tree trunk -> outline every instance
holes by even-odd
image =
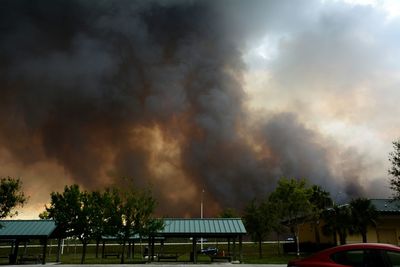
[[[260,237],[258,242],[259,248],[259,257],[261,260],[262,256],[262,241]]]
[[[319,250],[320,246],[320,239],[319,224],[317,223],[313,225],[315,226],[314,227],[315,237],[317,249]]]
[[[81,264],[83,264],[85,260],[86,253],[87,243],[86,241],[82,241],[82,251]]]
[[[96,250],[95,254],[96,260],[98,258],[99,250],[99,248],[100,238],[97,238],[96,243]]]
[[[62,238],[58,238],[57,241],[58,241],[57,244],[57,249],[58,247],[57,251],[56,262],[60,262],[62,249]]]
[[[341,245],[347,244],[346,243],[346,237],[347,237],[345,232],[341,231],[339,231],[340,246]]]
[[[278,255],[282,254],[281,253],[280,246],[280,235],[281,234],[277,233],[278,245]]]
[[[361,235],[362,235],[362,239],[363,243],[367,243],[367,232],[362,232]]]
[[[121,264],[124,264],[125,252],[126,241],[124,238],[122,246],[121,259]]]
[[[296,226],[295,233],[296,245],[297,249],[297,253],[296,253],[298,257],[300,256],[300,252],[299,239],[299,228],[297,224]]]
[[[333,231],[333,241],[335,246],[338,244],[337,239],[337,232],[335,231]]]

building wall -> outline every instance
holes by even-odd
[[[304,224],[300,226],[299,239],[300,242],[316,242],[315,233],[315,229],[313,225],[309,223],[304,223]],[[322,225],[324,225],[324,224],[323,220],[321,222],[318,229],[319,230],[320,242],[323,243],[333,243],[333,236],[331,235],[325,235],[322,230]]]
[[[377,223],[377,236],[378,242],[384,243],[388,243],[400,246],[400,215],[394,216],[396,215],[391,215],[393,216],[386,216],[381,218]]]
[[[393,215],[389,216],[385,215],[387,216],[382,216],[378,219],[376,227],[371,227],[373,226],[368,227],[367,238],[367,242],[390,243],[388,244],[400,245],[400,216]],[[347,239],[347,243],[358,243],[363,241],[361,235],[350,235]]]
[[[398,215],[388,215],[380,216],[377,222],[377,227],[371,227],[373,226],[368,227],[367,236],[367,242],[387,243],[396,245],[400,246],[400,214]],[[300,237],[300,242],[315,242],[315,231],[310,223],[304,223],[300,228],[299,239]],[[320,237],[321,243],[333,243],[333,237],[331,236],[324,235],[321,229],[324,222],[321,222],[320,229]],[[347,235],[347,243],[359,243],[363,241],[361,235]],[[339,243],[339,238],[337,235],[337,239]]]

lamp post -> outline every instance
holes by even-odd
[[[204,196],[203,196],[205,191],[206,190],[202,189],[201,197],[200,210],[201,215],[201,219],[203,219],[203,204]],[[201,245],[201,250],[203,250],[203,240],[202,236],[200,241]]]

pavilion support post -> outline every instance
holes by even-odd
[[[27,253],[27,246],[28,242],[29,241],[25,240],[24,245],[23,257],[26,257]]]
[[[43,265],[46,264],[46,255],[47,247],[48,239],[46,238],[44,239],[43,240],[43,248],[42,259],[42,263]]]
[[[230,251],[231,244],[230,243],[231,240],[229,236],[227,239],[228,243],[227,251],[227,255],[230,255],[231,254]]]
[[[163,254],[164,252],[164,240],[161,240],[161,243],[160,254]]]
[[[242,240],[242,235],[240,235],[239,238],[239,258],[240,262],[243,262],[243,255]]]
[[[15,242],[13,239],[11,242],[11,246],[9,254],[9,264],[12,264],[11,259],[13,257],[14,253],[14,246]]]
[[[18,239],[16,240],[15,241],[13,252],[10,257],[9,259],[9,263],[12,264],[16,264],[17,262],[18,253],[19,247],[19,241]]]
[[[151,238],[151,260],[154,261],[155,249],[155,238],[153,235]]]
[[[11,246],[10,253],[8,254],[13,254],[14,250],[15,240],[12,240],[11,242]]]
[[[151,262],[151,239],[152,238],[148,237],[148,243],[147,252],[148,262]]]
[[[197,263],[197,248],[196,250],[197,244],[197,238],[195,237],[193,237],[192,242],[192,251],[193,259],[193,263]]]
[[[236,250],[236,237],[234,237],[233,240],[233,258],[232,258],[235,262],[237,258],[236,253],[237,255]]]
[[[57,241],[57,253],[56,262],[60,262],[61,256],[62,246],[61,248],[62,242],[62,238],[58,238]]]

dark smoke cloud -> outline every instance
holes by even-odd
[[[0,1],[0,83],[1,87],[0,108],[0,147],[12,155],[13,159],[27,168],[38,162],[53,161],[62,166],[74,181],[88,188],[100,188],[129,176],[138,187],[152,184],[165,214],[197,216],[197,201],[189,202],[180,195],[191,194],[195,200],[204,187],[212,210],[228,206],[240,208],[251,198],[264,195],[273,189],[276,180],[283,176],[305,178],[335,190],[342,186],[332,171],[332,143],[304,124],[292,113],[276,114],[252,124],[245,102],[247,97],[242,87],[244,66],[242,59],[245,37],[254,38],[261,29],[251,29],[255,24],[243,17],[245,5],[239,2],[208,1]],[[175,170],[174,174],[155,172],[159,166],[152,165],[154,157],[152,132],[156,128],[161,134],[160,139],[166,144],[176,144],[169,151],[163,149],[156,161],[166,163],[166,168]],[[258,12],[254,19],[266,14],[273,16],[270,2],[255,2],[249,10]],[[358,194],[363,190],[356,185],[350,194]],[[186,193],[184,184],[193,185],[192,191]],[[180,177],[173,176],[178,170]],[[289,10],[283,5],[282,10]]]

